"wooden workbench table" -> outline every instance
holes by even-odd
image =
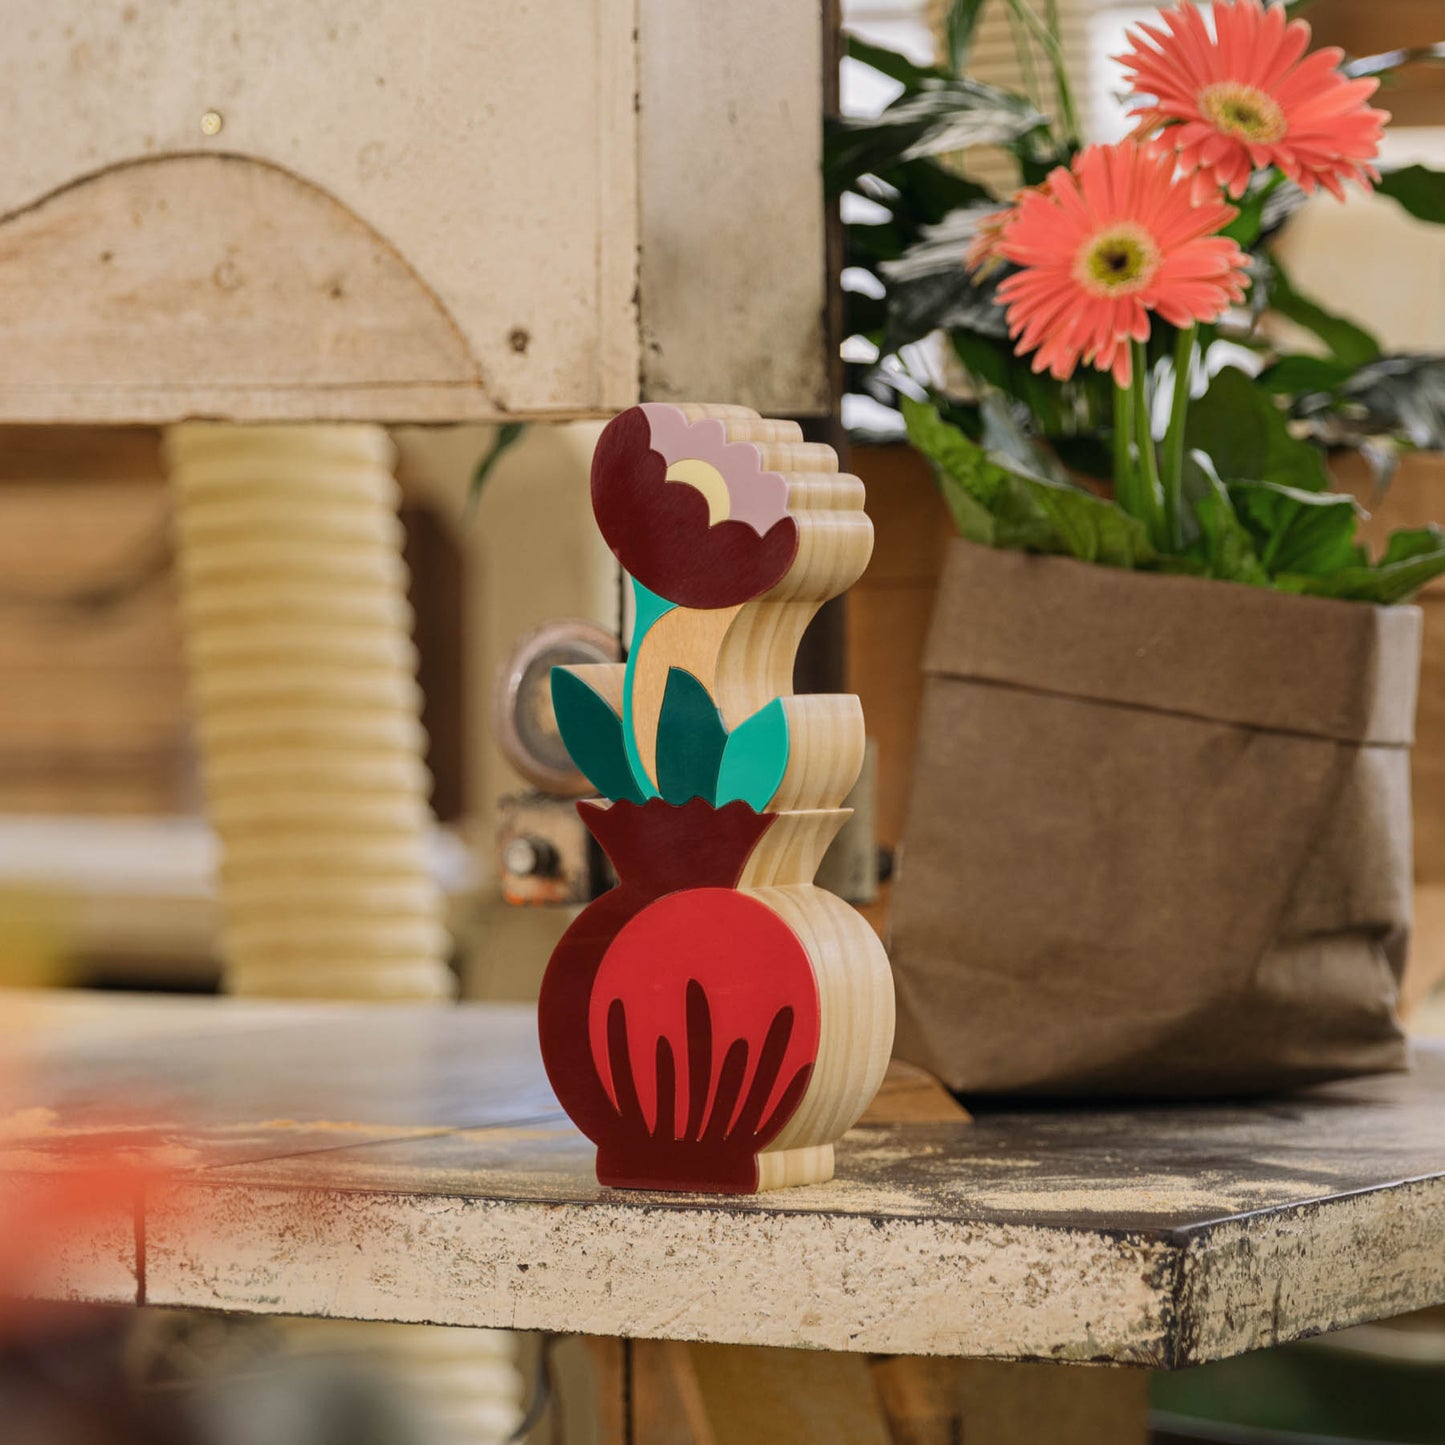
[[[159,1123],[172,1180],[95,1226],[54,1264],[53,1293],[96,1300],[858,1351],[1178,1367],[1445,1301],[1445,1050],[1422,1045],[1415,1073],[1332,1085],[1272,1103],[1002,1113],[956,1123],[864,1123],[842,1141],[836,1182],[743,1200],[605,1192],[591,1178],[591,1150],[561,1114],[541,1072],[530,1009],[507,1006],[406,1007],[282,1004],[58,994],[7,996],[5,1052],[21,1066],[8,1084],[0,1179],[8,1195],[55,1168],[78,1132],[114,1120]]]

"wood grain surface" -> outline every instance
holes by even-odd
[[[0,365],[0,418],[40,422],[171,421],[197,415],[232,420],[499,420],[605,414],[644,395],[718,394],[797,414],[825,411],[823,204],[820,173],[823,26],[817,8],[743,0],[724,8],[581,0],[559,26],[554,6],[479,6],[432,0],[398,9],[375,0],[241,7],[219,0],[166,8],[20,0],[7,11],[10,42],[0,57],[0,114],[27,142],[0,159],[0,315],[12,344]]]
[[[839,1141],[837,1180],[769,1195],[731,1199],[609,1191],[594,1182],[591,1147],[563,1118],[544,1080],[529,1009],[464,1004],[451,1009],[10,995],[6,1052],[16,1063],[0,1170],[9,1191],[64,1161],[65,1144],[107,1111],[113,1123],[160,1122],[175,1175],[130,1221],[114,1221],[55,1265],[54,1292],[190,1306],[860,1351],[1178,1367],[1445,1301],[1445,1048],[1421,1044],[1414,1073],[1358,1080],[1252,1104],[991,1112],[967,1121],[864,1122]],[[136,1229],[144,1243],[143,1277],[137,1278]]]

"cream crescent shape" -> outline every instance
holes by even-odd
[[[698,458],[682,458],[668,466],[665,476],[666,481],[690,485],[705,497],[709,510],[709,526],[713,526],[731,516],[731,499],[727,485],[719,469],[709,462]]]

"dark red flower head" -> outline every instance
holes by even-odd
[[[591,476],[593,508],[600,530],[622,565],[639,583],[666,600],[696,610],[723,608],[758,598],[783,579],[798,552],[798,526],[787,510],[787,483],[780,474],[763,471],[758,447],[748,442],[728,442],[723,422],[713,417],[692,422],[676,407],[650,402],[621,413],[604,429],[594,453]]]

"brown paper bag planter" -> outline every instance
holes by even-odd
[[[925,659],[926,682],[912,796],[899,865],[891,946],[898,999],[897,1052],[963,1092],[1048,1095],[1186,1096],[1267,1092],[1340,1076],[1406,1067],[1406,1050],[1395,1007],[1409,932],[1411,884],[1409,772],[1420,636],[1418,610],[1294,596],[1222,582],[1139,573],[952,542]]]

